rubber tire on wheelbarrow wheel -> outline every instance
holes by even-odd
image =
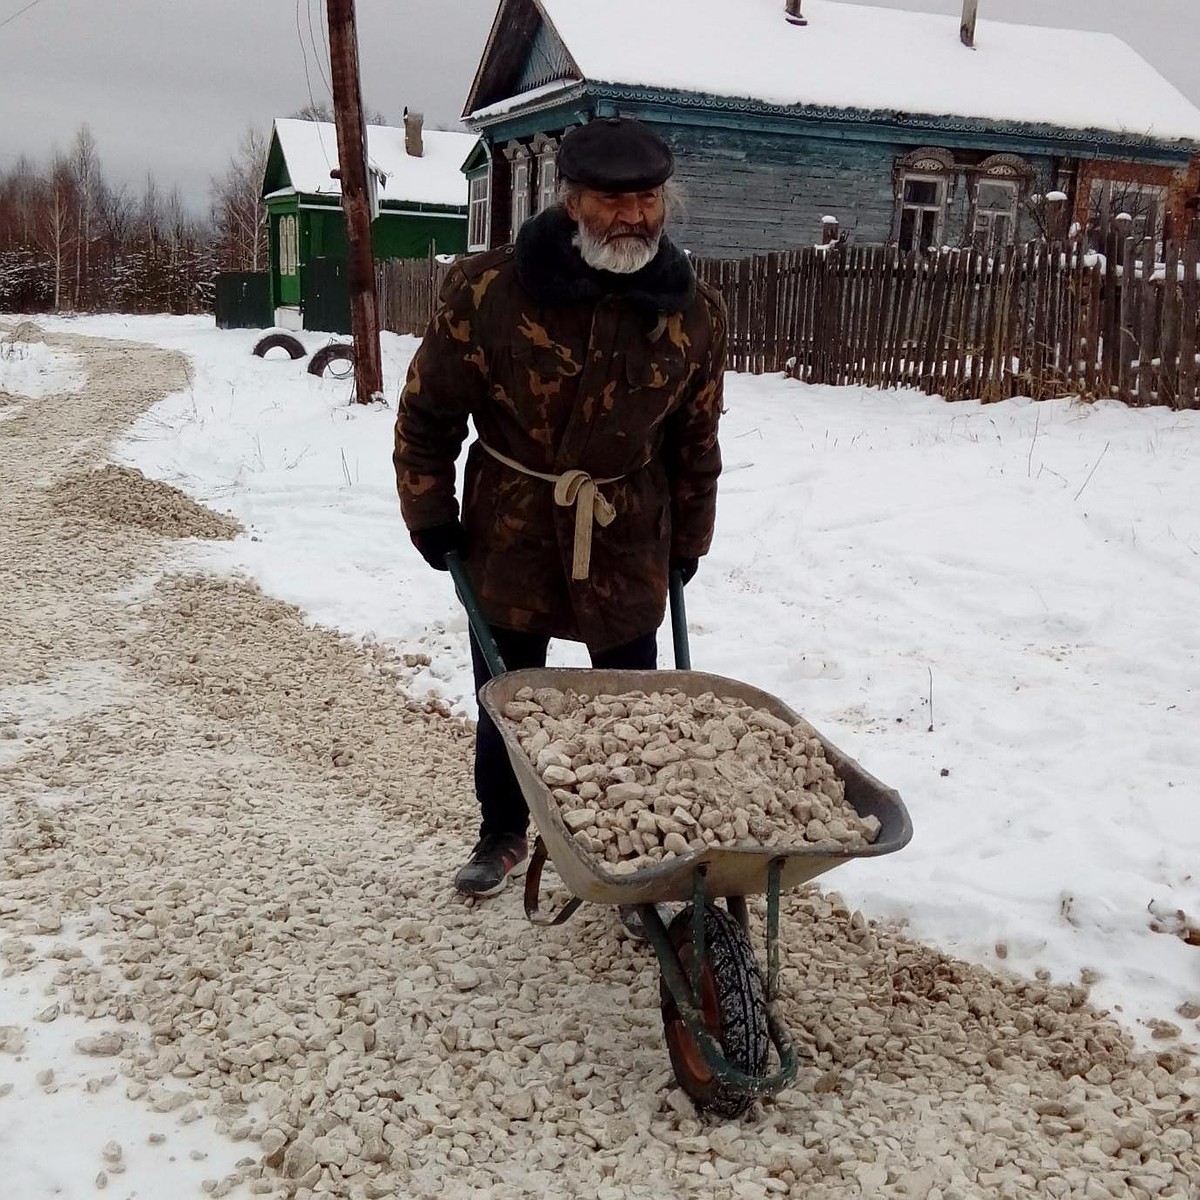
[[[770,1042],[764,991],[753,949],[744,930],[733,916],[713,904],[705,904],[705,966],[702,982],[704,1023],[718,1041],[729,1064],[746,1075],[760,1077],[766,1075]],[[670,1059],[677,1079],[697,1107],[729,1118],[742,1115],[754,1099],[713,1075],[683,1020],[665,980],[660,980],[660,1000]],[[675,916],[667,933],[678,954],[686,977],[690,980],[692,961],[692,906]]]
[[[352,373],[354,362],[354,348],[352,344],[340,343],[332,343],[322,348],[313,354],[307,369],[309,373],[318,376],[324,376],[327,368],[334,362],[345,362],[349,364],[350,370],[334,373],[339,378],[346,378]]]

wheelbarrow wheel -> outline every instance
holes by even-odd
[[[733,916],[711,904],[706,904],[704,935],[706,960],[702,975],[701,1007],[706,1028],[717,1040],[729,1065],[748,1076],[766,1075],[770,1042],[763,986],[752,947],[744,930]],[[671,1061],[678,1082],[698,1108],[729,1117],[739,1117],[751,1104],[752,1098],[711,1070],[684,1020],[665,980],[660,980],[660,998],[665,1034]],[[667,932],[689,980],[693,961],[691,905],[676,915]]]

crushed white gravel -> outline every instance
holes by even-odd
[[[166,530],[144,503],[156,485],[102,468],[107,444],[132,418],[186,378],[181,358],[148,348],[52,338],[79,353],[89,379],[79,396],[32,403],[0,427],[0,941],[0,971],[8,982],[50,967],[54,986],[28,1026],[0,1020],[0,1159],[16,1161],[2,1131],[22,1092],[5,1084],[38,1022],[87,1018],[75,1052],[99,1087],[115,1087],[180,1130],[203,1124],[245,1148],[235,1167],[201,1181],[199,1195],[374,1198],[640,1197],[901,1196],[937,1200],[1022,1196],[1191,1200],[1200,1188],[1199,1081],[1191,1056],[1165,1028],[1159,1053],[1139,1053],[1114,1020],[1089,1008],[1085,990],[992,975],[870,924],[830,894],[808,889],[785,900],[781,1015],[802,1051],[798,1083],[736,1124],[701,1119],[672,1081],[662,1040],[654,961],[605,908],[588,907],[561,930],[530,929],[512,891],[481,908],[456,900],[448,879],[474,832],[469,728],[406,696],[404,663],[314,626],[245,582],[179,574],[180,553],[162,535],[211,536],[211,518],[178,509]],[[116,1141],[96,1157],[93,1186],[111,1190],[144,1148]]]
[[[846,800],[845,785],[837,776],[815,731],[803,723],[792,726],[767,710],[709,692],[693,697],[673,687],[651,692],[586,695],[569,690],[521,688],[502,710],[578,845],[623,875],[713,847],[810,845],[831,851],[862,849],[877,838],[881,824],[876,816],[861,817]]]

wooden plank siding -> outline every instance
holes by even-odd
[[[699,256],[737,258],[805,244],[825,215],[835,215],[848,239],[864,245],[883,244],[894,238],[897,208],[894,172],[896,161],[920,147],[921,142],[854,141],[684,125],[659,126],[658,130],[676,152],[675,178],[684,198],[683,210],[672,220],[675,239]],[[962,179],[949,192],[941,239],[946,246],[959,246],[969,240],[970,189]],[[1039,180],[1055,179],[1055,162],[1051,159],[1027,154],[1024,161]],[[1019,237],[1034,236],[1031,217],[1021,208]]]
[[[1147,241],[1110,238],[1108,258],[1088,253],[1080,242],[1033,243],[988,257],[975,250],[952,250],[930,255],[901,254],[893,246],[863,247],[838,243],[734,259],[693,258],[697,276],[721,292],[729,310],[729,369],[756,374],[781,372],[808,383],[914,388],[952,400],[971,398],[995,401],[1022,394],[1037,399],[1067,395],[1118,399],[1129,404],[1200,408],[1200,230],[1183,242],[1169,242],[1160,263]],[[385,329],[420,336],[431,317],[448,265],[432,259],[382,264],[379,269],[380,308]]]

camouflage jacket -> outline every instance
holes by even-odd
[[[711,541],[721,460],[717,437],[726,347],[726,317],[720,295],[696,281],[686,257],[665,238],[654,262],[633,276],[613,276],[586,268],[569,239],[574,226],[559,208],[526,222],[516,243],[457,263],[446,280],[439,308],[411,365],[396,421],[394,461],[403,516],[409,530],[416,531],[456,518],[455,463],[472,420],[478,439],[468,450],[462,516],[467,541],[466,563],[487,617],[496,626],[585,642],[594,651],[622,645],[658,628],[665,613],[669,560],[704,555]],[[480,442],[532,471],[556,475],[578,469],[607,482],[598,489],[617,514],[608,526],[594,525],[588,578],[572,579],[576,511],[555,503],[555,485],[522,473],[490,456]]]

